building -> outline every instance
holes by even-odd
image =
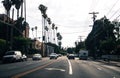
[[[0,39],[4,39],[9,41],[12,36],[14,37],[18,36],[22,36],[28,38],[29,38],[29,24],[25,22],[23,23],[25,24],[22,24],[23,20],[21,20],[21,18],[17,20],[12,20],[11,18],[7,17],[8,16],[4,14],[0,14]]]

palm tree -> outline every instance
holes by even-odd
[[[56,32],[55,33],[55,40],[57,36],[57,33],[58,27],[55,27]],[[57,38],[57,42],[58,44],[58,40]]]
[[[51,34],[51,32],[52,31],[48,30],[48,42],[49,42]],[[49,18],[47,18],[47,21],[49,25],[49,29],[51,24],[51,19]]]
[[[33,37],[34,39],[34,33],[33,35],[34,28],[31,28]]]
[[[46,13],[47,7],[41,4],[42,5],[38,5],[40,6],[38,7],[42,14],[43,15],[47,14]]]
[[[51,19],[49,18],[47,19],[49,26],[51,23]]]
[[[38,27],[36,26],[35,25],[36,35],[36,39],[37,37],[37,31]]]
[[[54,31],[55,27],[55,24],[53,22],[52,26],[53,34],[53,43],[55,40],[55,29]]]
[[[16,0],[15,2],[14,0],[15,6],[15,7],[17,10],[17,20],[19,16],[19,11],[20,7],[23,3],[23,0]]]
[[[38,8],[41,12],[42,16],[42,44],[43,42],[42,47],[42,55],[45,56],[45,50],[44,46],[45,36],[45,19],[47,18],[47,14],[46,13],[47,7],[41,4],[40,4]]]
[[[62,38],[61,34],[58,32],[57,34],[58,44],[61,49],[61,47],[62,41],[61,43]]]
[[[7,13],[7,21],[9,24],[10,11],[12,4],[11,0],[5,0],[3,1],[2,2],[4,7]],[[8,34],[9,32],[8,31],[9,29],[7,25],[6,30],[6,45],[7,49],[5,50],[8,50],[8,38],[9,40]]]
[[[3,5],[7,12],[7,16],[10,17],[10,10],[12,5],[12,1],[10,0],[5,0],[1,2],[4,4]]]
[[[42,27],[42,33],[43,39],[42,39],[44,42],[45,38],[44,40],[45,36],[44,37],[45,33],[45,30],[44,32],[45,24],[45,20],[47,16],[46,12],[47,8],[47,7],[41,4],[40,3],[39,7],[38,7],[41,12],[43,18],[42,22],[43,20],[42,24],[43,22]]]

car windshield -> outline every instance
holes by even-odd
[[[56,55],[56,53],[52,53],[49,55]]]
[[[35,54],[32,56],[40,56],[40,54]]]
[[[4,55],[14,55],[16,53],[12,52],[8,52]]]

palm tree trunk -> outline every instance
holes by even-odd
[[[23,1],[21,4],[21,17],[23,17]]]
[[[19,9],[17,9],[17,20],[19,17]]]
[[[24,0],[24,7],[25,19],[25,23],[26,21],[26,0]]]
[[[34,37],[33,31],[32,30],[33,39]]]

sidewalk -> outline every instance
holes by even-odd
[[[96,61],[101,62],[108,65],[120,67],[120,62],[116,61],[111,61],[107,62],[109,61],[100,60],[96,60]]]

